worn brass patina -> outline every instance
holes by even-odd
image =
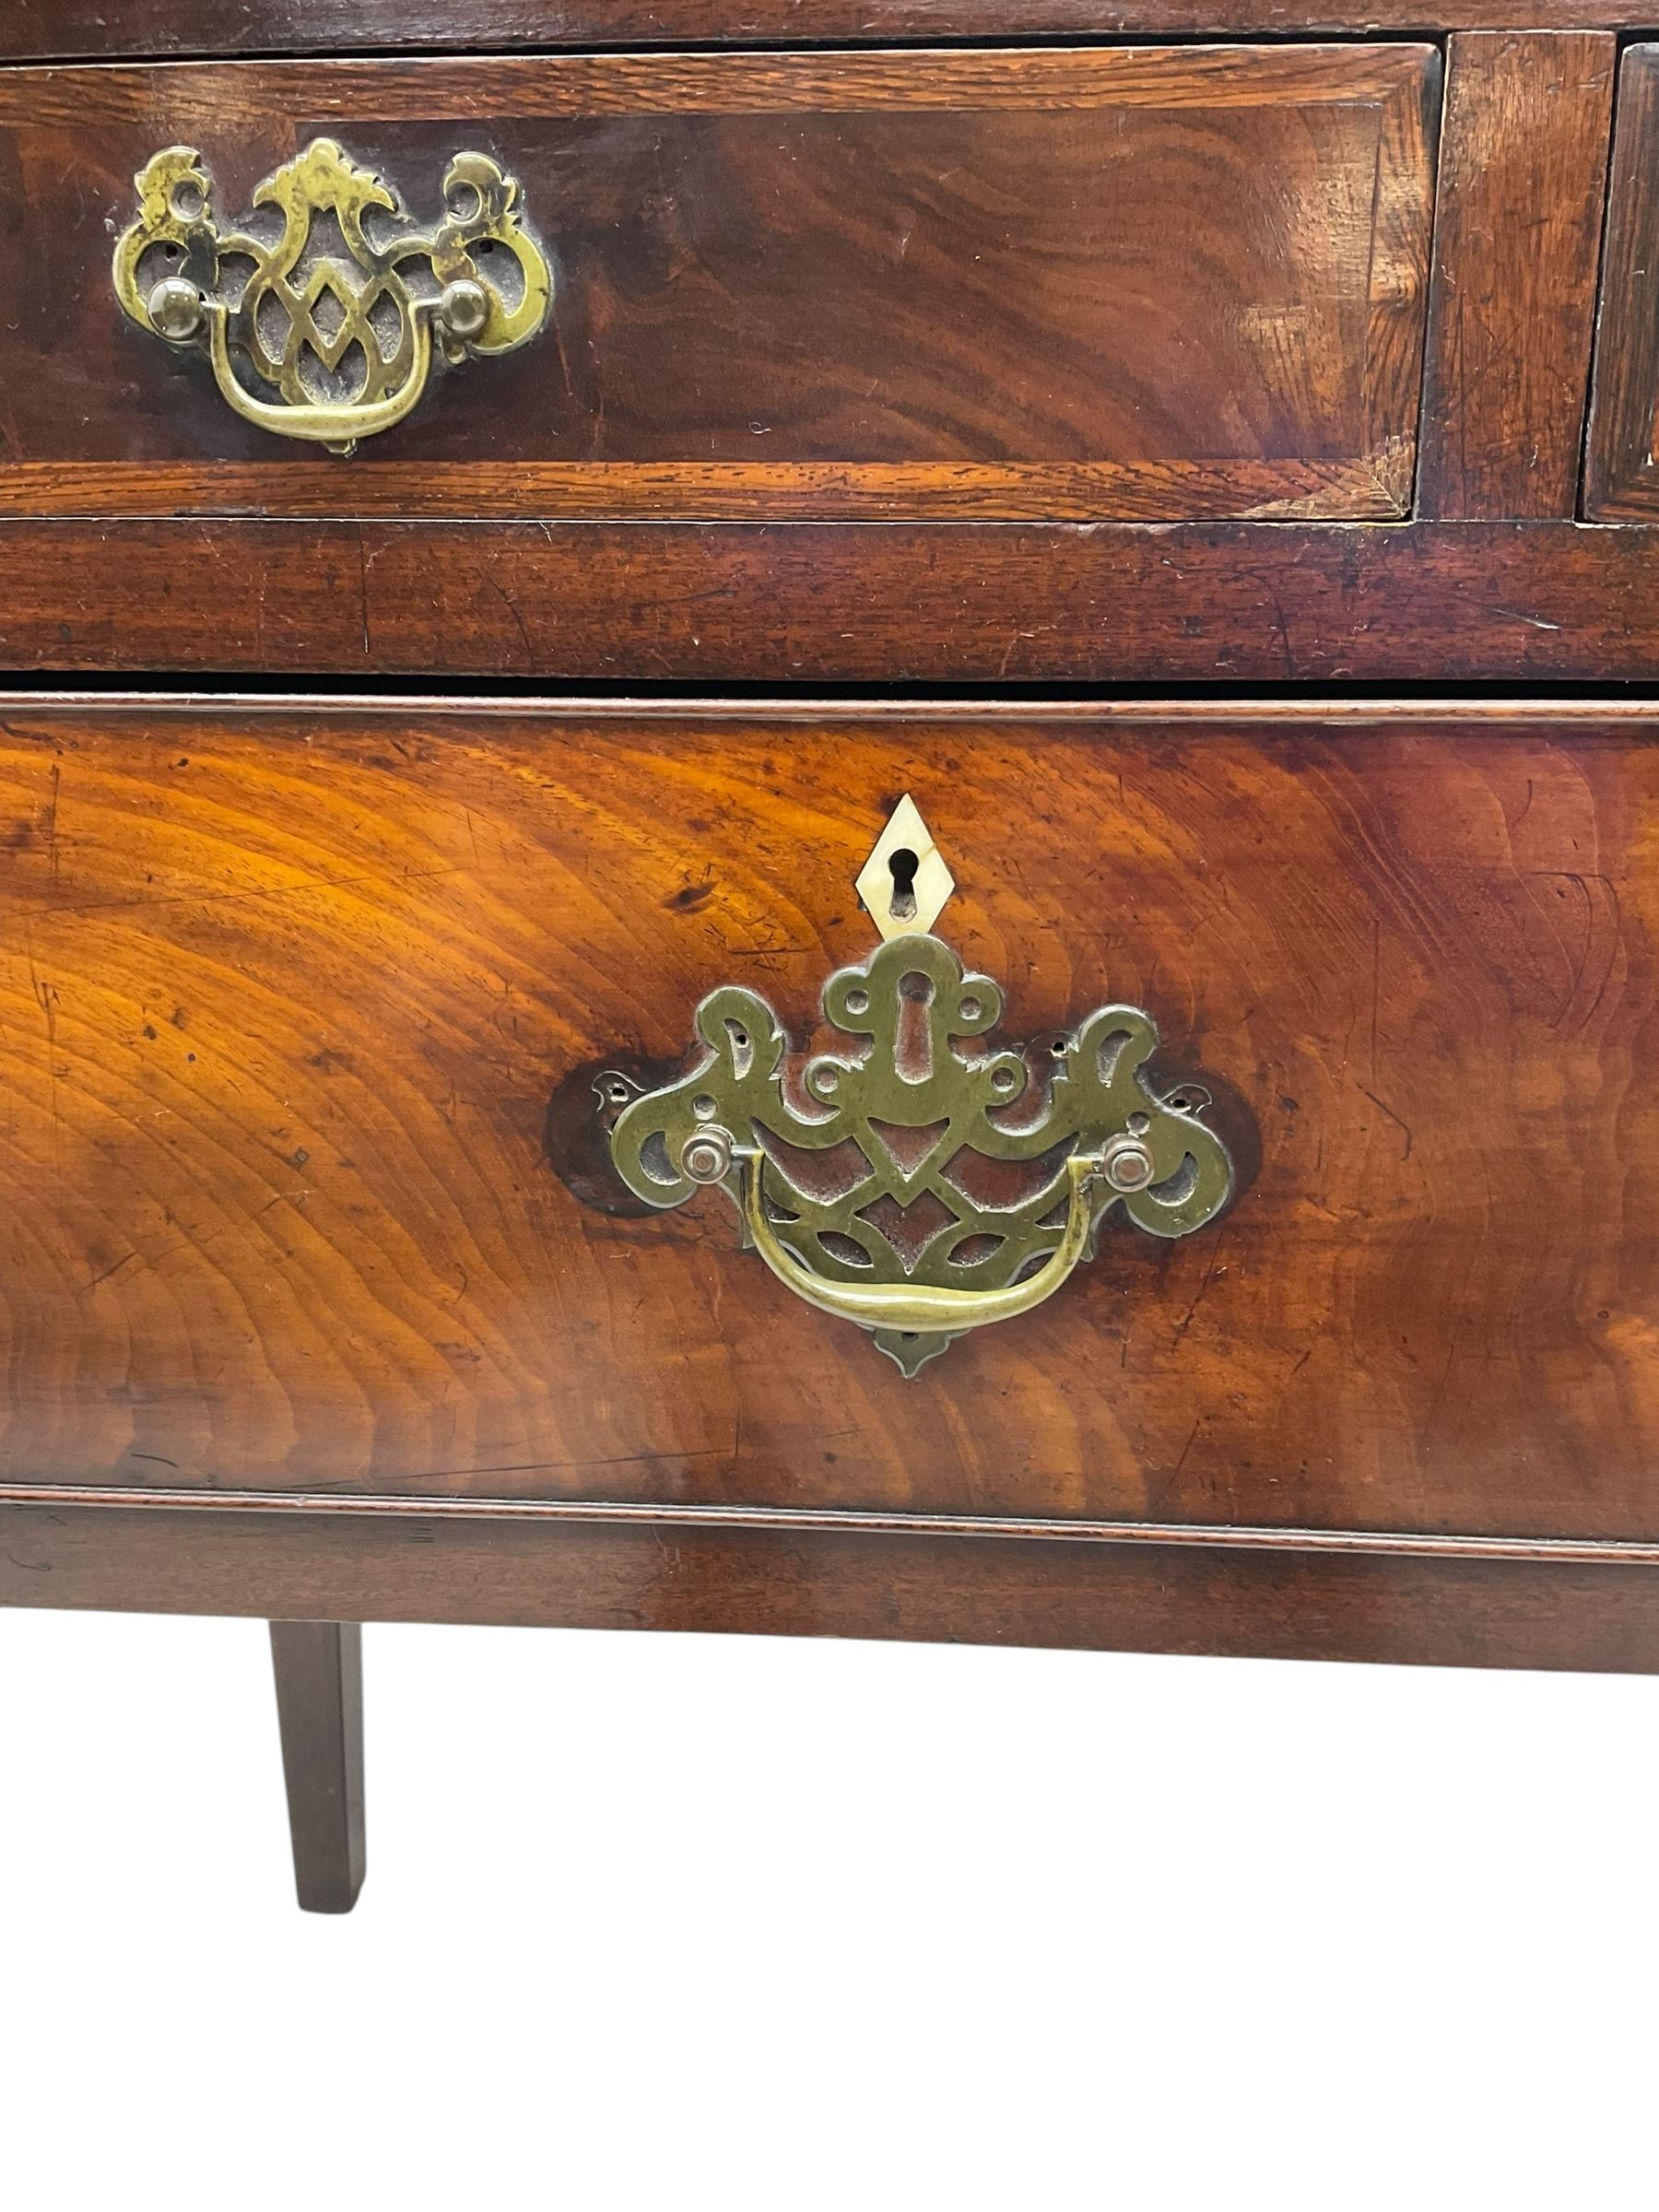
[[[908,935],[883,944],[865,965],[838,971],[822,991],[823,1016],[850,1041],[801,1061],[770,1006],[735,984],[711,993],[695,1015],[700,1054],[684,1077],[649,1091],[615,1071],[596,1083],[615,1168],[634,1194],[657,1208],[679,1206],[701,1186],[719,1184],[739,1210],[745,1241],[785,1285],[812,1305],[864,1325],[908,1376],[963,1332],[1021,1314],[1054,1293],[1091,1251],[1101,1218],[1115,1204],[1140,1228],[1171,1238],[1208,1223],[1230,1194],[1233,1170],[1220,1139],[1198,1119],[1208,1095],[1192,1082],[1156,1087],[1146,1071],[1158,1034],[1147,1014],[1125,1005],[1100,1008],[1070,1032],[1012,1050],[992,1042],[1003,994],[936,936]]]
[[[473,354],[497,355],[528,341],[546,324],[553,289],[547,261],[522,223],[519,184],[483,153],[454,154],[443,177],[444,218],[431,229],[414,229],[392,189],[326,138],[318,138],[257,188],[243,228],[221,231],[213,218],[213,180],[195,148],[173,146],[156,154],[135,178],[141,213],[114,248],[114,286],[124,310],[137,324],[175,347],[206,354],[221,395],[240,416],[276,434],[320,443],[343,453],[403,419],[423,395],[435,350],[455,365]]]

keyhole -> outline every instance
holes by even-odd
[[[899,848],[890,853],[888,863],[893,885],[889,906],[889,917],[896,921],[913,919],[918,910],[913,885],[919,863],[918,853],[908,848]]]

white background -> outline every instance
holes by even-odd
[[[261,1624],[0,1612],[0,2159],[10,2212],[160,2206],[171,2212],[493,2212],[524,2206],[735,2212],[1065,2212],[1089,2206],[1135,2212],[1652,2210],[1659,1926],[1653,1909],[1659,1684],[1642,1680],[664,1636],[380,1628],[368,1630],[370,1879],[349,1919],[301,1916],[292,1904],[265,1636]]]

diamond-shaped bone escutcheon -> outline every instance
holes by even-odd
[[[856,891],[885,942],[900,935],[928,934],[955,890],[954,879],[912,798],[907,793],[900,801],[855,880]]]

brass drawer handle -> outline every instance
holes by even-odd
[[[634,1195],[658,1209],[681,1206],[702,1186],[720,1185],[737,1207],[746,1240],[775,1276],[810,1305],[861,1324],[909,1376],[963,1332],[1023,1314],[1057,1292],[1092,1249],[1100,1220],[1114,1204],[1142,1229],[1172,1238],[1207,1224],[1230,1195],[1234,1171],[1223,1143],[1199,1118],[1208,1095],[1192,1082],[1155,1088],[1144,1072],[1158,1041],[1151,1018],[1132,1006],[1103,1006],[1070,1032],[1017,1050],[991,1046],[1003,996],[989,977],[966,972],[955,951],[933,935],[904,933],[883,944],[865,965],[839,970],[823,988],[823,1015],[853,1041],[795,1065],[789,1038],[768,1003],[742,985],[716,989],[695,1015],[701,1054],[686,1075],[651,1090],[611,1070],[595,1084],[614,1168]]]
[[[173,146],[156,154],[135,178],[141,212],[114,248],[114,287],[123,309],[136,324],[175,347],[206,353],[221,396],[242,418],[278,435],[321,443],[342,454],[403,419],[423,396],[436,347],[450,363],[508,351],[536,335],[550,313],[553,280],[547,259],[522,222],[519,183],[481,152],[454,154],[443,177],[444,218],[430,230],[413,228],[392,189],[326,138],[318,138],[258,187],[245,228],[222,232],[212,218],[213,180],[195,148]],[[312,239],[322,216],[333,221],[321,245]],[[280,233],[258,210],[280,216]]]
[[[752,1245],[773,1274],[802,1299],[821,1311],[853,1321],[878,1335],[896,1334],[901,1341],[953,1335],[1024,1313],[1048,1299],[1065,1284],[1088,1249],[1093,1225],[1092,1189],[1103,1177],[1109,1181],[1104,1155],[1074,1153],[1065,1162],[1068,1194],[1064,1229],[1057,1246],[1035,1274],[998,1288],[977,1290],[920,1283],[834,1283],[814,1273],[791,1254],[771,1222],[763,1198],[762,1153],[750,1149],[735,1152],[742,1171],[744,1221]]]

